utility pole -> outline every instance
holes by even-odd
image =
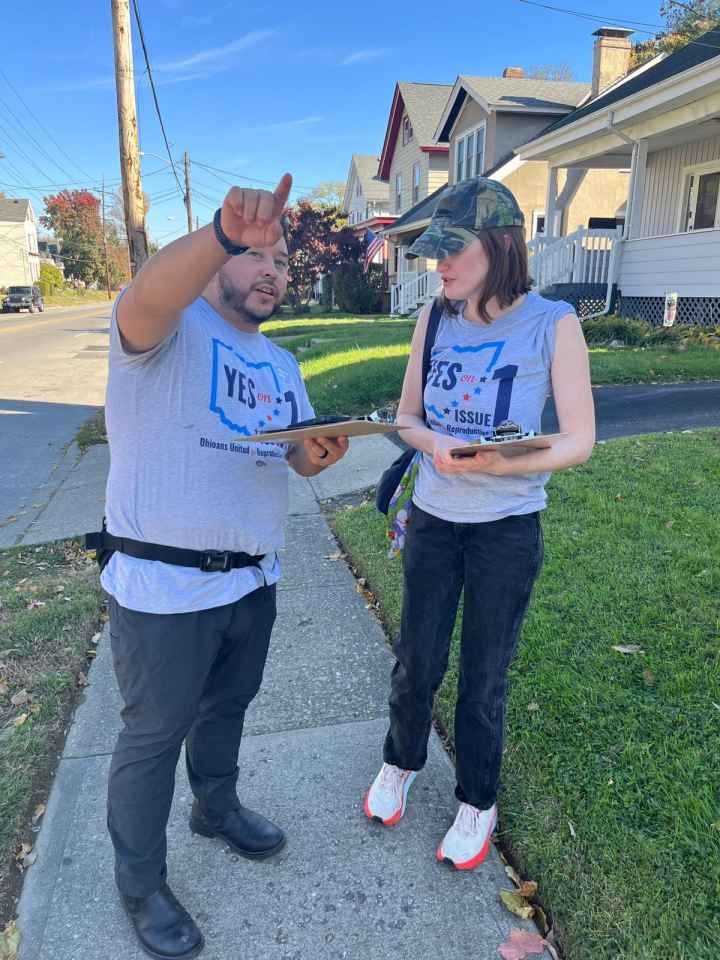
[[[199,218],[197,215],[195,218],[195,229],[198,230],[199,230]]]
[[[106,275],[107,291],[108,299],[112,300],[108,254],[105,215],[105,195],[104,178],[103,176],[102,187],[102,201],[101,205],[102,215],[102,230]]]
[[[185,150],[184,157],[185,191],[185,201],[187,216],[188,233],[193,232],[192,204],[191,197],[190,168],[189,154]]]
[[[136,109],[129,0],[111,0],[119,134],[120,158],[126,226],[132,276],[136,275],[148,258],[147,238],[145,228],[144,206],[138,145],[138,129]]]

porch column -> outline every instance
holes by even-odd
[[[647,160],[647,152],[648,144],[647,140],[638,140],[634,146],[627,208],[628,214],[625,227],[625,238],[630,239],[640,237],[642,224],[642,211],[645,191]]]
[[[546,237],[555,237],[559,235],[558,222],[558,209],[557,205],[558,193],[558,176],[556,167],[549,166],[548,171],[548,178],[546,200],[546,212],[545,233]]]

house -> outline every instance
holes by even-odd
[[[413,278],[424,273],[426,268],[425,260],[407,261],[403,256],[408,245],[405,215],[448,182],[448,146],[437,142],[435,135],[437,124],[451,90],[448,84],[437,84],[398,82],[395,88],[377,173],[378,180],[384,181],[389,192],[390,210],[398,219],[382,232],[388,241],[388,276],[391,284],[408,276]]]
[[[38,250],[41,264],[46,263],[56,266],[64,272],[64,261],[61,256],[62,246],[62,240],[49,237],[38,238]]]
[[[681,323],[720,324],[720,28],[716,28],[670,55],[656,59],[617,80],[584,105],[557,121],[517,151],[523,160],[545,162],[550,166],[546,204],[546,235],[530,261],[535,276],[543,276],[543,287],[580,292],[599,282],[605,294],[602,312],[615,308],[625,317],[640,317],[654,324],[662,323],[667,295],[677,294],[677,320]],[[595,273],[589,276],[588,240],[573,230],[574,224],[568,220],[560,186],[562,176],[585,180],[599,171],[619,170],[631,167],[626,214],[621,235],[613,237],[609,254],[595,258]],[[615,31],[614,44],[630,47],[629,31]]]
[[[352,158],[347,178],[342,208],[348,217],[348,224],[359,236],[363,236],[368,228],[374,232],[393,223],[397,216],[391,213],[387,184],[377,178],[377,172],[380,158],[376,156],[354,154]]]
[[[31,285],[39,279],[40,271],[40,260],[38,250],[37,223],[31,203],[28,199],[11,199],[3,197],[0,200],[0,287],[7,287],[15,285]]]
[[[540,243],[545,230],[548,169],[546,162],[523,159],[517,156],[518,148],[589,101],[594,93],[626,72],[628,57],[620,58],[610,39],[598,33],[594,54],[593,81],[589,83],[529,78],[521,67],[507,67],[500,77],[458,76],[439,117],[434,139],[438,145],[448,144],[450,185],[481,174],[504,183],[515,195],[525,216],[527,241]],[[568,229],[603,229],[605,235],[622,223],[628,186],[628,171],[601,169],[582,179],[563,174],[557,184],[564,201],[564,221]],[[398,277],[391,298],[393,312],[407,313],[435,295],[441,286],[433,262],[424,265],[425,273],[416,278]],[[393,226],[393,232],[403,231],[404,244],[409,245],[427,226],[441,194],[441,190],[404,214]]]

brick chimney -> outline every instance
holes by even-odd
[[[594,46],[592,83],[591,90],[591,97],[596,97],[614,82],[627,74],[629,67],[631,48],[630,36],[634,31],[628,29],[616,27],[602,27],[593,33],[596,38]]]
[[[506,67],[502,74],[503,78],[516,78],[520,79],[525,78],[525,70],[521,67]]]

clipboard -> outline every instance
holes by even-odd
[[[393,422],[373,420],[368,418],[338,417],[320,417],[313,421],[303,422],[281,430],[252,435],[243,439],[250,442],[270,442],[291,443],[305,439],[322,437],[335,438],[342,436],[355,437],[368,435],[392,433],[408,429]]]
[[[517,456],[532,450],[550,449],[557,441],[567,437],[568,433],[555,433],[553,434],[539,434],[532,437],[481,443],[468,443],[450,449],[450,454],[453,459],[459,459],[472,456],[477,452],[496,451],[507,457]]]

